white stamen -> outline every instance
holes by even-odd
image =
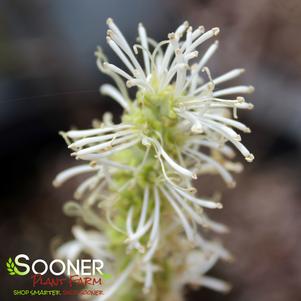
[[[162,65],[162,70],[163,70],[167,69],[171,59],[173,55],[173,48],[172,43],[170,43],[167,48],[165,52],[165,54],[163,58]],[[175,33],[175,37],[177,37],[181,36],[186,29],[189,25],[187,21],[186,20],[183,24],[178,27]]]
[[[188,240],[193,241],[194,237],[194,233],[188,221],[179,207],[167,191],[162,187],[160,187],[160,189],[167,199],[178,215],[180,219],[187,236]]]
[[[140,216],[138,225],[137,230],[138,232],[143,225],[144,225],[146,218],[148,208],[149,200],[149,188],[148,184],[144,190],[144,194],[143,203],[141,211],[141,215]]]
[[[195,71],[196,73],[200,72],[200,71],[206,64],[216,51],[218,48],[219,42],[217,41],[215,41],[207,50],[197,65],[197,69]]]
[[[136,264],[136,261],[132,261],[127,267],[116,280],[115,278],[112,286],[107,289],[106,288],[105,294],[102,295],[98,297],[98,301],[104,301],[108,299],[113,295],[116,293],[116,292],[120,287],[126,280],[129,276],[130,274],[133,270]]]
[[[200,225],[203,225],[204,223],[204,218],[200,215],[192,208],[188,205],[186,201],[184,201],[180,195],[176,193],[176,191],[172,188],[169,186],[167,186],[168,189],[181,206],[184,208],[193,219],[194,221]]]
[[[71,178],[80,174],[92,172],[96,170],[89,165],[79,165],[65,170],[57,175],[53,182],[54,187],[58,187]]]
[[[195,282],[194,283],[194,284],[198,284],[205,287],[212,289],[219,292],[228,292],[231,288],[231,287],[227,282],[211,277],[207,276],[203,276],[201,279]]]
[[[104,134],[105,133],[117,131],[127,129],[133,127],[132,125],[120,124],[119,125],[115,125],[110,127],[101,128],[86,130],[80,130],[78,131],[74,130],[67,132],[67,135],[68,137],[73,139],[85,137],[96,135]]]
[[[127,227],[127,232],[129,237],[132,237],[133,235],[132,223],[133,215],[133,209],[135,208],[131,207],[128,212],[126,225]]]
[[[145,29],[141,22],[140,24],[139,22],[138,29],[139,35],[141,42],[142,47],[148,50],[147,34]],[[144,62],[146,73],[148,76],[150,73],[150,64],[148,55],[147,51],[143,50],[143,54]]]
[[[217,85],[226,81],[228,81],[235,78],[239,76],[246,71],[243,69],[234,69],[218,77],[213,80],[214,84]]]
[[[239,93],[245,94],[249,94],[254,92],[254,87],[252,86],[236,86],[234,87],[228,88],[220,90],[213,92],[213,96],[216,97],[217,97],[234,94],[241,94]]]
[[[204,222],[203,226],[205,226],[214,231],[218,233],[224,234],[229,232],[229,230],[225,225],[215,222],[211,220],[205,215],[204,216]]]
[[[125,99],[124,98],[121,94],[116,88],[111,85],[107,84],[103,85],[102,85],[100,89],[101,94],[110,96],[112,98],[118,102],[125,110],[129,110],[129,102]]]
[[[221,133],[227,138],[232,141],[240,141],[241,139],[240,135],[239,135],[231,128],[225,125],[214,121],[207,118],[203,118],[202,120],[201,118],[201,122],[208,127],[220,133]]]
[[[129,57],[136,68],[144,75],[144,73],[141,67],[133,53],[131,49],[123,35],[112,19],[108,19],[107,23],[109,27],[113,32],[117,36],[113,36],[114,40],[116,38],[115,42],[116,42]]]
[[[155,202],[154,215],[154,219],[153,226],[151,232],[149,241],[149,245],[151,245],[159,235],[160,219],[160,198],[157,187],[155,185],[154,188],[154,196]]]
[[[124,54],[120,49],[116,43],[108,36],[107,37],[107,41],[109,45],[112,49],[126,66],[132,74],[134,74],[134,70],[135,68],[133,66]]]
[[[102,159],[97,162],[101,165],[105,165],[113,167],[118,169],[130,171],[135,172],[136,170],[136,168],[134,167],[122,164],[121,164],[117,162],[105,159]]]
[[[213,209],[220,209],[222,208],[222,204],[217,202],[201,199],[195,197],[191,195],[184,191],[177,188],[172,188],[175,190],[183,197],[188,200],[203,207]]]
[[[98,177],[94,176],[92,176],[81,183],[76,190],[74,194],[75,199],[80,199],[84,194],[87,190],[92,189],[95,187],[99,179]]]
[[[213,141],[200,140],[199,138],[195,138],[197,139],[193,139],[189,140],[189,144],[190,143],[196,144],[200,146],[204,146],[218,150],[223,154],[230,158],[232,158],[236,155],[235,154],[232,148],[226,145],[222,145],[221,143]]]
[[[224,180],[229,186],[229,187],[233,187],[235,186],[235,182],[232,176],[222,165],[212,158],[200,152],[195,151],[191,149],[188,149],[187,151],[188,155],[189,153],[192,154],[202,160],[209,163],[217,170]]]
[[[109,156],[115,153],[120,151],[131,147],[138,143],[140,140],[140,138],[138,138],[131,141],[127,143],[124,143],[115,147],[111,150],[103,152],[99,154],[92,154],[78,155],[77,153],[77,158],[84,160],[90,160],[88,161],[98,160]]]
[[[170,166],[177,171],[182,174],[190,177],[194,179],[196,179],[196,175],[190,171],[176,163],[173,159],[170,158],[158,141],[154,139],[150,138],[149,138],[150,140],[155,146],[158,152],[158,154],[163,156],[163,157]]]
[[[110,64],[106,62],[103,65],[105,69],[107,69],[113,72],[118,74],[128,80],[134,79],[130,76],[130,75],[121,69],[116,66],[112,64]]]
[[[245,125],[240,122],[227,118],[218,115],[210,114],[205,114],[205,116],[210,118],[214,120],[220,121],[230,126],[232,126],[246,133],[250,133],[250,128],[246,127]]]
[[[129,238],[124,242],[127,242],[134,241],[139,239],[149,230],[153,223],[153,218],[152,216],[149,220],[138,229],[137,230],[136,232],[131,234]]]
[[[138,136],[136,134],[128,135],[124,137],[113,139],[110,141],[106,142],[82,149],[76,152],[76,156],[80,156],[82,155],[89,154],[97,152],[101,150],[105,150],[113,148],[114,145],[118,145],[124,142],[126,142],[130,139],[135,140],[133,139],[137,137]]]
[[[190,47],[186,50],[187,52],[192,50],[194,49],[207,40],[213,37],[214,36],[218,35],[219,31],[220,31],[219,28],[215,27],[217,28],[212,28],[212,29],[206,32],[202,35],[196,40],[192,43]]]

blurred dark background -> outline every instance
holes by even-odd
[[[253,133],[244,137],[245,144],[254,152],[256,159],[253,164],[247,164],[244,173],[238,176],[238,187],[231,191],[224,189],[224,210],[214,215],[216,219],[229,225],[231,233],[222,238],[237,260],[232,264],[221,263],[210,273],[231,281],[234,287],[230,294],[223,295],[203,289],[187,293],[189,300],[260,301],[284,301],[301,300],[301,206],[300,202],[301,86],[301,2],[297,0],[154,0],[150,1],[132,0],[44,0],[0,0],[0,132],[1,184],[0,239],[1,243],[0,260],[0,300],[30,300],[25,297],[12,298],[12,290],[31,287],[31,280],[25,280],[21,277],[13,278],[7,275],[4,264],[8,257],[23,253],[30,254],[32,258],[51,258],[49,245],[54,236],[69,237],[72,219],[64,216],[61,209],[63,203],[71,197],[71,186],[56,191],[51,184],[55,174],[73,162],[58,131],[67,130],[70,126],[89,127],[93,118],[100,118],[105,111],[114,111],[116,119],[120,113],[118,106],[107,98],[102,98],[98,92],[98,86],[108,80],[96,69],[94,53],[97,45],[101,45],[112,61],[117,60],[105,44],[106,20],[111,15],[133,43],[135,39],[138,22],[142,21],[151,36],[158,40],[162,39],[186,18],[194,27],[203,24],[206,28],[221,26],[220,49],[210,63],[213,75],[235,67],[244,67],[248,70],[238,82],[255,85],[257,91],[248,99],[256,105],[254,111],[241,114],[242,120],[251,126]],[[209,181],[204,179],[199,185],[200,189]],[[54,300],[44,296],[43,300]]]

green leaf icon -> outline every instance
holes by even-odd
[[[104,279],[109,279],[113,276],[112,275],[107,273],[103,273],[102,275]]]
[[[99,271],[99,274],[105,279],[109,279],[113,276],[111,274],[102,272],[103,271]]]
[[[14,276],[12,275],[17,275],[22,276],[25,274],[21,272],[17,269],[17,268],[14,262],[11,258],[11,256],[6,263],[6,268],[8,272],[8,274]]]
[[[10,275],[15,275],[16,273],[14,270],[15,265],[12,259],[11,260],[11,256],[6,263],[6,267],[9,274]]]

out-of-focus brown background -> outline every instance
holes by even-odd
[[[249,98],[256,106],[252,112],[241,114],[242,119],[252,127],[253,134],[243,137],[247,146],[254,151],[257,160],[252,164],[247,164],[244,173],[238,176],[238,187],[231,191],[224,188],[224,210],[213,213],[216,219],[229,225],[231,233],[222,238],[237,260],[231,264],[220,263],[211,273],[233,282],[233,290],[229,295],[223,295],[203,289],[187,293],[188,300],[261,301],[296,301],[301,299],[301,206],[300,202],[301,86],[301,2],[297,0],[154,0],[150,1],[132,0],[44,0],[1,0],[0,5],[0,114],[1,202],[0,225],[0,300],[33,300],[26,297],[12,297],[12,290],[31,287],[31,280],[7,275],[4,264],[8,257],[23,253],[30,254],[31,258],[51,258],[49,246],[52,238],[58,235],[68,239],[72,219],[65,217],[61,210],[62,204],[72,196],[70,184],[57,191],[50,185],[56,173],[72,163],[64,143],[57,133],[62,129],[66,130],[72,125],[88,127],[92,118],[98,118],[107,110],[113,111],[117,119],[120,112],[118,106],[98,94],[98,86],[108,80],[97,71],[93,53],[97,45],[102,45],[111,60],[117,60],[105,44],[106,18],[110,16],[114,18],[132,43],[135,39],[138,21],[143,21],[151,36],[158,40],[162,39],[186,18],[195,26],[202,24],[207,28],[221,26],[220,45],[219,50],[209,65],[214,75],[235,67],[246,67],[247,73],[237,82],[253,84],[257,91]],[[212,183],[212,178],[202,180],[199,184],[200,191]],[[223,187],[217,179],[215,185]],[[55,297],[43,297],[44,301]],[[57,296],[56,300],[66,300]]]

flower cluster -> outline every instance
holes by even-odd
[[[213,79],[206,64],[218,48],[218,42],[214,41],[199,58],[198,47],[219,34],[218,27],[207,31],[201,26],[194,30],[186,21],[168,35],[168,39],[159,43],[149,38],[143,25],[139,23],[137,43],[131,47],[113,20],[108,18],[107,43],[125,66],[125,70],[109,63],[100,48],[96,53],[98,68],[115,81],[117,88],[109,84],[101,85],[100,92],[118,102],[124,110],[120,124],[113,123],[111,114],[106,113],[102,122],[94,122],[92,130],[71,130],[62,134],[75,158],[84,162],[60,173],[54,181],[54,186],[59,186],[69,179],[85,173],[85,177],[73,195],[79,202],[68,202],[65,206],[66,213],[80,218],[84,226],[73,226],[74,240],[57,248],[58,257],[75,259],[83,253],[105,260],[105,266],[113,276],[112,283],[106,283],[105,294],[96,300],[106,300],[114,294],[114,300],[181,300],[181,288],[187,284],[209,287],[218,291],[228,291],[229,284],[204,274],[220,259],[230,260],[231,256],[217,241],[208,239],[208,230],[220,233],[227,232],[227,227],[211,220],[203,209],[219,209],[223,206],[217,199],[197,197],[192,182],[200,174],[218,173],[230,188],[235,186],[233,174],[242,170],[242,164],[232,161],[236,148],[249,163],[255,158],[242,143],[237,130],[248,134],[251,130],[237,119],[238,109],[252,109],[252,104],[246,102],[241,95],[251,93],[254,89],[250,86],[236,86],[220,89],[219,85],[236,78],[243,73],[244,69],[235,69]],[[136,91],[135,96],[132,100],[128,92],[134,86]]]

